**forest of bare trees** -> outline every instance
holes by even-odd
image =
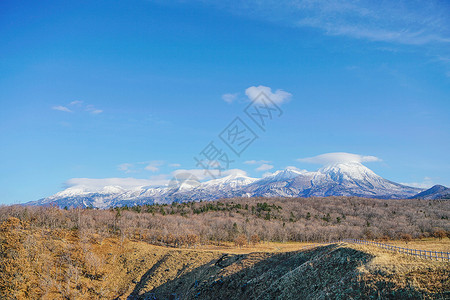
[[[170,205],[153,205],[117,208],[105,210],[87,209],[63,209],[52,207],[0,206],[0,223],[12,216],[28,223],[33,228],[62,229],[73,230],[87,235],[96,234],[101,237],[119,236],[121,238],[135,239],[158,245],[168,245],[177,247],[230,241],[234,241],[239,237],[245,236],[248,242],[256,239],[264,241],[326,241],[347,238],[380,239],[400,239],[406,236],[413,238],[426,237],[450,232],[449,216],[450,212],[450,201],[402,200],[383,200],[352,197],[327,197],[326,198],[240,198],[209,202],[174,203]]]

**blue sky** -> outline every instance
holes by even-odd
[[[112,1],[0,1],[0,146],[0,203],[8,204],[30,201],[51,195],[68,186],[98,179],[119,184],[162,183],[180,169],[198,169],[194,158],[212,141],[233,160],[228,168],[244,170],[249,176],[260,177],[265,173],[291,166],[312,171],[320,167],[320,160],[304,159],[331,152],[343,152],[377,158],[360,160],[378,174],[393,181],[428,187],[436,183],[450,186],[450,18],[450,4],[443,1],[370,1]],[[243,112],[254,95],[251,91],[264,91],[276,100],[283,113],[268,122],[264,132]],[[224,144],[219,135],[238,116],[259,136],[238,157]]]

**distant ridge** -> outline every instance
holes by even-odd
[[[434,185],[434,186],[424,191],[419,193],[411,198],[428,200],[445,199],[450,199],[450,188],[440,185]]]

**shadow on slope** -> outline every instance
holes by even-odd
[[[361,271],[361,267],[366,265],[374,259],[375,255],[344,244],[334,244],[305,251],[299,251],[284,253],[253,253],[242,255],[223,254],[219,259],[214,259],[186,273],[183,272],[183,266],[179,269],[176,277],[158,286],[145,288],[149,281],[161,275],[162,270],[158,270],[158,266],[153,267],[141,279],[128,299],[326,299],[330,298],[339,299],[363,299],[372,298],[395,299],[442,298],[448,296],[447,292],[435,294],[429,293],[413,283],[398,282],[389,280],[390,274],[381,274],[379,270],[372,274]],[[441,274],[445,278],[449,273]]]

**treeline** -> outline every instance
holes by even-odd
[[[347,238],[370,239],[398,239],[408,236],[415,238],[434,236],[439,232],[441,236],[450,232],[450,201],[441,200],[385,200],[350,197],[334,197],[320,198],[239,198],[210,202],[196,202],[165,204],[115,208],[104,210],[71,208],[11,206],[0,207],[0,223],[12,216],[28,224],[31,228],[64,229],[106,237],[116,236],[123,238],[139,240],[154,244],[181,247],[191,247],[197,244],[220,243],[245,238],[249,241],[253,238],[264,241],[327,241]]]

